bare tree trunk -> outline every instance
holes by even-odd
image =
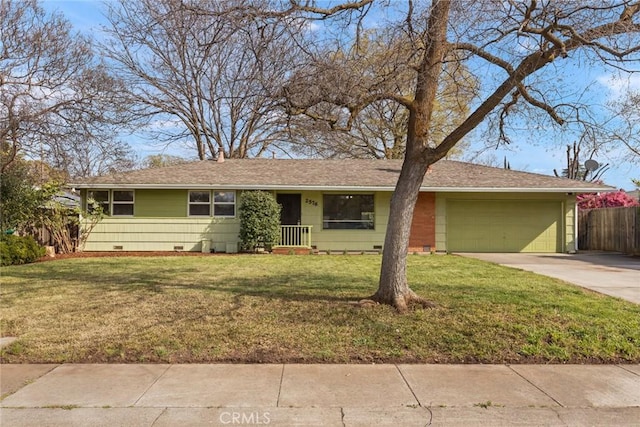
[[[392,305],[400,312],[405,312],[411,303],[417,303],[425,307],[433,307],[433,304],[415,294],[409,287],[406,274],[409,237],[413,214],[420,187],[429,165],[425,162],[405,161],[397,184],[391,200],[389,220],[386,233],[379,286],[378,291],[370,298],[379,303]]]
[[[434,109],[434,102],[447,49],[446,33],[450,3],[446,0],[434,1],[428,21],[427,44],[423,59],[418,70],[414,100],[410,109],[407,128],[406,152],[400,176],[391,200],[389,219],[385,240],[379,287],[372,299],[377,302],[393,305],[399,312],[405,312],[411,303],[417,303],[426,308],[435,306],[416,294],[409,288],[406,273],[409,238],[414,209],[422,182],[429,167],[437,159],[433,157],[435,150],[429,146],[431,117]]]

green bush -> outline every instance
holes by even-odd
[[[281,207],[277,202],[272,194],[264,191],[245,191],[240,196],[240,210],[239,214],[240,220],[240,239],[243,250],[254,251],[258,248],[262,247],[267,248],[272,245],[277,243],[280,235],[280,215]]]
[[[0,265],[14,265],[34,262],[45,255],[45,248],[38,245],[36,241],[30,236],[3,235],[0,238]]]

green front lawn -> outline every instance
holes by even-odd
[[[399,315],[386,305],[362,308],[348,304],[375,292],[381,257],[374,255],[288,256],[248,256],[76,258],[1,269],[0,327],[2,336],[15,336],[19,339],[0,353],[1,363],[42,362],[326,362],[423,362],[427,363],[640,362],[640,306],[590,292],[550,278],[457,256],[410,256],[409,275],[413,290],[438,304],[438,308]]]

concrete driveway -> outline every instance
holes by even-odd
[[[459,253],[458,255],[470,257],[532,272],[556,278],[602,293],[640,304],[640,258],[617,253],[589,252],[575,254],[536,254],[514,253]]]

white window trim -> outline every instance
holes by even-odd
[[[135,190],[127,189],[112,189],[110,196],[110,204],[111,216],[120,217],[131,217],[135,216]],[[133,201],[114,201],[114,191],[130,192],[134,193],[133,194]],[[114,205],[133,205],[133,214],[129,215],[119,214],[114,214]]]
[[[211,198],[212,203],[212,207],[211,216],[218,218],[235,218],[237,213],[237,209],[236,205],[237,199],[237,195],[235,190],[213,190]],[[234,215],[215,215],[215,205],[234,205]],[[234,198],[233,202],[215,202],[215,192],[233,193]]]
[[[212,193],[209,189],[209,203],[197,202],[191,202],[190,197],[191,192],[207,192],[207,190],[188,190],[187,203],[187,216],[195,218],[204,218],[211,217],[213,213],[212,198]],[[209,205],[209,215],[192,215],[190,212],[190,205]]]

